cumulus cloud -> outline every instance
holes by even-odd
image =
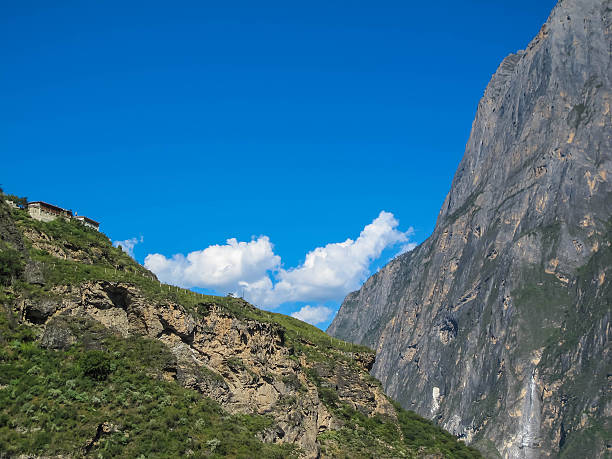
[[[134,247],[139,243],[143,242],[143,238],[142,236],[139,238],[133,238],[121,241],[114,241],[112,246],[119,247],[130,256],[133,258],[134,256]]]
[[[311,324],[316,325],[325,322],[331,318],[334,312],[333,310],[327,307],[323,306],[317,306],[313,307],[309,305],[304,305],[301,309],[297,311],[292,313],[291,316],[298,319]]]
[[[369,264],[379,257],[384,249],[395,244],[406,242],[408,235],[395,229],[399,223],[392,214],[383,211],[374,221],[366,226],[356,240],[348,239],[343,242],[327,244],[323,247],[319,247],[308,253],[303,264],[297,267],[286,270],[281,268],[276,276],[277,281],[273,289],[263,290],[249,285],[247,289],[255,301],[270,305],[276,305],[291,301],[316,301],[339,300],[349,292],[358,288],[369,274]]]
[[[223,291],[237,291],[237,286],[250,285],[261,285],[265,282],[266,272],[278,270],[281,261],[280,257],[273,252],[273,246],[267,236],[262,236],[249,242],[239,242],[234,238],[228,239],[224,245],[214,245],[202,250],[189,253],[186,257],[180,253],[169,258],[159,254],[150,254],[145,259],[145,266],[152,271],[163,281],[185,287],[200,287]]]
[[[186,256],[178,254],[168,258],[160,254],[149,254],[145,260],[145,266],[156,274],[162,281],[185,287],[199,287],[211,289],[221,293],[230,292],[244,293],[246,298],[262,307],[273,308],[283,303],[297,301],[320,301],[340,300],[349,292],[358,288],[370,273],[369,265],[380,256],[384,249],[400,244],[407,244],[411,229],[403,233],[397,229],[399,223],[392,214],[384,211],[371,223],[365,226],[356,240],[350,239],[316,248],[306,254],[304,264],[288,269],[282,267],[280,257],[274,253],[273,245],[267,236],[261,236],[249,242],[239,242],[235,239],[228,239],[224,245],[213,245],[203,250],[190,253]]]

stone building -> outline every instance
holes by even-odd
[[[27,209],[31,217],[37,220],[45,222],[49,222],[59,217],[69,219],[73,218],[81,223],[85,226],[99,231],[99,227],[100,223],[88,217],[78,215],[69,210],[41,201],[29,202]]]
[[[8,199],[4,201],[7,204],[11,207],[17,209],[20,207],[12,201],[13,200]]]
[[[31,217],[37,220],[48,222],[54,220],[59,217],[68,218],[66,219],[73,217],[72,211],[64,209],[60,207],[41,201],[37,201],[28,203],[28,211]]]
[[[80,222],[84,225],[88,227],[96,230],[99,231],[99,227],[100,223],[95,221],[94,220],[84,216],[80,216],[74,215],[74,219]]]

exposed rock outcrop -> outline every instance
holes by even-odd
[[[491,455],[516,458],[555,457],[562,452],[570,457],[604,457],[612,449],[610,328],[612,259],[610,255],[612,202],[612,132],[611,95],[612,3],[608,0],[561,0],[528,49],[506,57],[493,77],[478,107],[466,151],[441,210],[433,235],[416,249],[393,260],[365,283],[359,291],[349,294],[328,331],[335,336],[371,346],[378,351],[372,373],[382,381],[387,392],[408,408],[430,417]]]
[[[60,286],[53,288],[49,297],[25,299],[22,308],[23,319],[45,327],[40,343],[47,348],[66,349],[83,337],[74,332],[74,320],[92,319],[112,331],[125,337],[136,335],[159,339],[170,349],[176,360],[162,377],[176,380],[186,387],[196,390],[218,402],[231,413],[253,413],[270,415],[276,420],[275,426],[261,433],[263,440],[271,442],[288,442],[298,444],[308,457],[317,457],[320,449],[316,436],[329,429],[342,427],[343,422],[321,401],[317,384],[313,384],[313,376],[322,387],[335,387],[339,399],[367,416],[379,414],[394,418],[395,410],[377,382],[363,371],[372,366],[374,354],[348,354],[335,362],[323,361],[313,364],[293,356],[290,348],[284,345],[284,332],[278,325],[235,317],[211,302],[198,304],[199,315],[191,313],[178,303],[168,301],[154,302],[129,283],[98,281],[75,286]],[[91,338],[88,345],[95,350],[98,346]],[[244,308],[253,308],[245,302]]]

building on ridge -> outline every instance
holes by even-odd
[[[74,215],[74,219],[80,222],[85,226],[96,230],[99,231],[99,227],[100,223],[94,220],[84,216],[80,216]]]
[[[41,201],[37,201],[28,203],[28,212],[32,218],[45,222],[48,222],[54,220],[59,217],[62,217],[68,219],[73,216],[72,211]]]
[[[59,217],[67,219],[75,219],[85,226],[99,231],[100,223],[88,217],[78,215],[69,210],[41,201],[29,202],[27,209],[30,216],[34,219],[45,222],[49,222],[54,220]]]

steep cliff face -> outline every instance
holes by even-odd
[[[318,364],[293,358],[290,348],[285,345],[285,330],[274,324],[236,317],[213,302],[205,301],[198,305],[199,315],[191,314],[176,301],[152,302],[132,285],[119,282],[85,282],[77,287],[61,286],[52,289],[49,296],[59,300],[24,299],[19,308],[27,320],[43,318],[44,330],[40,340],[44,348],[67,349],[80,338],[72,331],[74,318],[90,318],[123,337],[140,336],[161,340],[176,360],[166,367],[165,377],[204,394],[221,404],[230,413],[255,413],[275,418],[275,427],[260,433],[267,441],[297,444],[309,456],[317,456],[320,451],[317,435],[328,430],[341,428],[343,424],[321,400],[316,386],[309,376],[312,372],[320,372],[330,365],[322,361]],[[396,418],[395,409],[376,382],[363,371],[374,362],[374,354],[348,354],[336,360],[323,380],[324,386],[338,388],[338,400],[367,415],[380,415]],[[245,302],[242,307],[253,308]]]
[[[493,456],[520,458],[545,457],[604,457],[612,448],[612,422],[610,337],[611,292],[612,138],[611,90],[612,8],[611,0],[561,0],[528,48],[505,58],[481,99],[467,147],[431,237],[411,252],[394,259],[359,290],[348,295],[328,332],[335,336],[376,348],[378,357],[372,371],[390,395],[407,407],[433,419]]]
[[[184,457],[386,457],[477,458],[481,455],[429,421],[403,410],[385,395],[380,383],[368,373],[374,362],[374,354],[370,349],[333,339],[315,327],[286,316],[259,310],[241,299],[203,295],[160,283],[153,275],[118,249],[103,235],[73,221],[35,222],[25,211],[7,208],[0,198],[0,452],[13,456],[44,457]],[[86,368],[106,378],[89,377]]]

